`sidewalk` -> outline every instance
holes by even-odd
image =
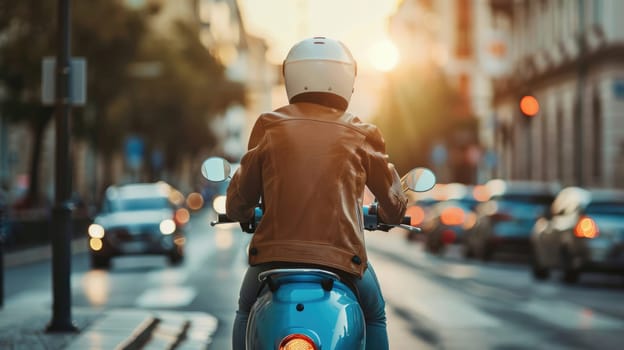
[[[160,349],[207,349],[211,341],[210,335],[214,333],[218,321],[210,315],[200,312],[184,312],[132,309],[95,310],[90,308],[73,308],[71,315],[78,332],[58,333],[47,333],[46,327],[51,318],[51,311],[33,308],[25,305],[16,305],[0,310],[0,349],[13,350],[86,350],[141,349],[153,350]]]
[[[211,342],[218,323],[217,319],[207,313],[199,312],[182,312],[133,308],[129,309],[98,309],[83,307],[72,307],[72,320],[78,332],[58,333],[47,333],[46,328],[52,317],[52,308],[41,308],[36,301],[25,299],[6,305],[0,311],[0,349],[5,350],[119,350],[144,349],[149,350],[166,349],[170,350],[207,349]],[[51,249],[48,245],[5,254],[4,258],[5,268],[51,258]],[[72,253],[86,251],[86,242],[83,238],[72,241]]]

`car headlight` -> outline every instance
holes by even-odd
[[[99,239],[103,238],[105,234],[105,230],[104,229],[101,225],[97,224],[91,224],[88,228],[88,233],[90,237]]]
[[[160,225],[159,225],[161,233],[165,235],[168,235],[173,233],[176,229],[176,225],[173,219],[166,219],[162,221],[161,221]]]

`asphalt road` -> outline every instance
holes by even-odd
[[[481,262],[465,261],[452,249],[441,257],[427,255],[419,243],[406,243],[401,232],[388,233],[375,232],[367,234],[367,244],[386,298],[391,349],[619,349],[624,341],[624,282],[621,278],[598,275],[584,276],[580,283],[574,286],[562,285],[556,277],[541,284],[533,281],[526,265],[516,262],[495,262],[485,265]],[[74,306],[100,308],[143,308],[163,310],[200,311],[213,315],[219,321],[210,349],[224,350],[230,348],[230,338],[240,281],[246,267],[246,249],[250,236],[241,232],[236,226],[214,228],[209,225],[210,212],[194,214],[187,243],[187,256],[183,265],[172,267],[162,257],[124,257],[115,259],[110,270],[90,270],[87,253],[75,254],[72,261],[72,300]],[[5,305],[24,302],[51,309],[51,269],[49,260],[10,268],[5,271]]]

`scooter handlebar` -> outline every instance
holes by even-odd
[[[378,230],[387,232],[394,227],[399,227],[407,230],[411,232],[421,232],[420,227],[411,226],[411,216],[404,216],[399,225],[386,224],[380,221],[377,215],[377,208],[374,204],[370,206],[363,206],[364,226],[365,230],[373,231]],[[238,222],[233,220],[232,220],[225,214],[218,214],[217,220],[210,223],[212,227],[219,224]],[[255,213],[255,219],[254,228],[255,230],[255,223],[259,222],[262,216],[262,211],[260,208],[256,208]],[[254,230],[250,230],[249,233],[253,233]]]

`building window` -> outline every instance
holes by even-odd
[[[458,90],[463,107],[467,110],[464,112],[468,112],[470,108],[470,102],[471,102],[470,98],[471,94],[470,83],[470,76],[464,73],[461,73],[458,78]]]
[[[472,1],[468,0],[456,0],[456,7],[457,11],[456,15],[457,19],[456,24],[457,41],[456,42],[456,56],[459,58],[469,58],[473,55],[472,38],[472,16],[471,5]]]
[[[592,5],[592,18],[593,24],[602,24],[603,18],[603,0],[593,0]]]
[[[593,161],[592,168],[592,174],[594,182],[600,183],[602,175],[602,153],[603,149],[602,144],[603,135],[602,114],[602,109],[599,96],[596,92],[593,97],[592,106],[592,127],[593,131],[592,136]]]
[[[541,123],[541,148],[535,153],[541,153],[542,161],[542,180],[546,181],[548,180],[549,154],[549,147],[548,142],[549,138],[548,131],[548,118],[543,114],[540,115]]]
[[[556,160],[557,172],[556,170],[557,179],[562,180],[564,175],[563,172],[563,161],[564,153],[563,148],[564,150],[563,137],[563,114],[560,108],[558,108],[556,114],[556,126],[555,130],[556,136],[555,138],[556,142]]]

